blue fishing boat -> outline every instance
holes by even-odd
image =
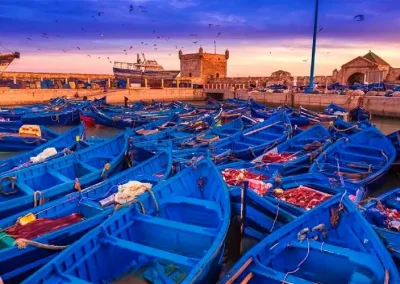
[[[390,255],[377,235],[352,202],[342,195],[339,194],[319,206],[294,220],[282,228],[272,233],[249,251],[239,260],[220,283],[325,283],[329,284],[344,283],[399,283],[400,279],[397,269]]]
[[[188,167],[178,174],[164,182],[152,188],[152,194],[144,194],[131,201],[135,205],[120,210],[99,226],[91,231],[48,263],[25,281],[25,283],[61,283],[66,281],[73,282],[91,282],[98,283],[102,282],[147,280],[152,283],[167,283],[171,282],[188,283],[198,282],[209,283],[213,282],[221,264],[225,238],[228,230],[230,214],[229,196],[225,185],[218,171],[209,159],[203,159],[193,167]],[[107,259],[119,259],[119,262],[105,261]],[[102,261],[95,261],[101,257]],[[74,261],[77,257],[80,261]]]
[[[318,124],[287,140],[253,160],[253,163],[260,163],[267,166],[274,165],[279,166],[279,172],[283,175],[288,175],[298,173],[304,171],[308,171],[308,168],[317,156],[328,148],[332,143],[331,138],[332,138],[329,132],[324,126]]]
[[[60,154],[64,155],[67,150],[73,150],[77,145],[77,136],[80,141],[83,135],[84,128],[80,125],[69,130],[55,138],[37,147],[32,150],[21,153],[0,161],[0,175],[4,174],[3,173],[14,169],[32,166],[38,163],[46,161],[55,157],[59,157]],[[56,153],[53,152],[51,156],[45,155],[47,156],[39,155],[49,148],[55,148]]]
[[[349,116],[350,120],[355,121],[360,121],[371,120],[371,113],[365,109],[359,106],[355,108],[351,110],[350,109]]]
[[[368,191],[374,190],[380,183],[396,158],[396,152],[394,147],[384,134],[374,127],[370,127],[347,138],[343,137],[330,147],[314,161],[310,169],[310,173],[320,173],[338,181],[349,181],[361,186],[365,186]]]
[[[57,137],[58,137],[59,133],[48,128],[43,126],[33,125],[27,125],[25,124],[19,127],[12,127],[0,128],[0,152],[7,152],[26,151],[31,150]]]
[[[116,203],[108,198],[116,193],[119,186],[130,181],[137,181],[143,183],[150,183],[154,185],[168,177],[171,169],[171,159],[170,148],[157,154],[145,161],[100,183],[79,192],[72,193],[58,200],[50,202],[13,216],[0,220],[0,227],[4,229],[0,234],[0,274],[4,283],[20,283],[35,271],[55,257],[62,249],[78,240],[87,232],[100,224],[115,212]],[[19,249],[25,244],[26,249]]]
[[[52,109],[45,111],[37,112],[33,112],[26,114],[24,114],[21,118],[22,123],[27,124],[50,125],[66,126],[71,125],[76,125],[80,122],[79,111],[78,106],[68,106],[61,110]]]
[[[211,128],[200,131],[202,132],[191,133],[190,136],[178,133],[178,136],[174,133],[170,133],[170,136],[173,137],[173,142],[180,148],[191,147],[189,148],[204,147],[208,147],[211,143],[238,133],[242,132],[244,128],[243,120],[240,117],[229,122],[218,127],[214,124]]]
[[[386,247],[393,257],[400,261],[400,192],[400,188],[397,188],[385,193],[376,198],[371,198],[367,204],[363,208],[363,214],[381,238]]]
[[[331,103],[327,105],[324,110],[324,113],[330,115],[337,115],[337,113],[344,114],[348,113],[347,112],[344,108],[337,105],[333,103]]]
[[[231,136],[212,143],[211,143],[210,148],[212,156],[217,156],[226,153],[228,153],[234,157],[245,160],[250,160],[256,158],[263,153],[286,140],[291,134],[292,129],[290,121],[286,113],[282,112],[276,114],[267,120],[247,129],[242,133],[238,133]]]
[[[114,138],[102,144],[79,151],[72,154],[27,168],[22,168],[0,175],[0,219],[13,215],[30,208],[35,207],[47,201],[56,199],[76,190],[80,190],[102,180],[107,178],[110,174],[119,169],[124,159],[127,149],[127,139],[124,134],[119,134]]]
[[[362,121],[356,122],[348,122],[343,120],[343,119],[339,117],[333,121],[329,126],[329,131],[335,139],[338,139],[342,137],[347,137],[351,135],[359,132],[369,127],[373,126],[369,120]]]
[[[396,165],[400,165],[400,130],[399,130],[387,135],[388,139],[389,139],[396,150],[396,158],[395,163]]]
[[[302,127],[310,125],[311,121],[309,117],[302,116],[298,113],[293,111],[293,109],[285,109],[286,113],[287,113],[293,127],[295,126],[300,127]],[[269,110],[265,111],[260,109],[251,108],[251,113],[252,117],[259,118],[267,119],[269,118],[277,112],[274,110]]]

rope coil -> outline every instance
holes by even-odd
[[[15,240],[14,245],[18,247],[18,249],[24,249],[28,247],[29,244],[38,248],[53,250],[62,250],[67,248],[68,246],[69,245],[64,246],[60,246],[54,245],[45,244],[22,238],[19,238]]]

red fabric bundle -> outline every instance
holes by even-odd
[[[83,220],[82,214],[74,213],[68,216],[55,219],[39,218],[34,221],[23,226],[17,223],[17,224],[7,229],[5,232],[12,237],[16,239],[20,238],[31,239],[35,238],[48,233],[62,228],[78,222]]]
[[[270,178],[261,174],[256,174],[252,172],[248,171],[244,169],[236,170],[238,169],[226,169],[222,172],[222,176],[225,182],[229,185],[237,186],[242,184],[244,179],[245,180],[251,180],[249,179],[256,180],[265,180]]]
[[[276,195],[277,198],[281,200],[302,208],[306,210],[309,210],[313,208],[331,197],[331,195],[324,193],[318,191],[308,187],[304,186],[300,186],[297,188],[295,188],[284,191],[282,194]]]
[[[282,163],[287,162],[295,158],[292,153],[279,153],[281,154],[275,153],[266,153],[262,158],[262,162],[267,163]]]

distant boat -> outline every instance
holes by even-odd
[[[154,60],[146,60],[145,56],[142,52],[143,60],[139,58],[141,57],[137,54],[137,63],[115,62],[114,63],[113,71],[116,79],[129,79],[131,83],[143,85],[146,79],[149,86],[161,86],[161,80],[164,79],[165,86],[171,85],[173,80],[177,77],[180,72],[179,70],[164,70],[163,66],[159,64]]]
[[[10,64],[15,60],[13,59],[19,59],[20,57],[20,53],[18,52],[13,52],[15,53],[5,54],[0,55],[0,74],[5,71]]]

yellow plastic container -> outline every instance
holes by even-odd
[[[23,136],[32,136],[41,137],[41,130],[39,126],[37,125],[22,125],[19,130],[19,134]]]
[[[19,219],[18,223],[22,226],[26,225],[36,220],[36,216],[32,213],[28,213],[28,214],[24,216]]]

